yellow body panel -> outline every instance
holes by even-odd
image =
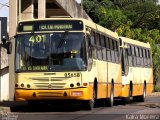
[[[92,98],[92,91],[91,87],[87,87],[89,88],[80,88],[74,89],[58,90],[32,90],[20,89],[16,89],[15,93],[15,97],[17,101],[35,100],[51,100],[64,99],[68,99],[83,100],[90,100],[88,99]],[[76,91],[81,92],[82,92],[82,95],[73,96],[71,93],[74,92],[78,92]]]

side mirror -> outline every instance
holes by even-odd
[[[7,42],[6,44],[7,54],[11,54],[12,52],[12,42]]]

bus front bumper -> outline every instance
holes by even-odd
[[[88,88],[80,88],[60,90],[32,90],[20,89],[16,89],[15,92],[15,100],[18,101],[37,100],[57,100],[61,99],[63,100],[67,99],[84,100],[90,100],[92,97],[92,90],[89,86]]]

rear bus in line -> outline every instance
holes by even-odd
[[[151,48],[149,43],[146,43],[131,39],[124,37],[122,37],[120,38],[121,42],[121,47],[120,45],[121,51],[122,77],[122,84],[123,86],[121,96],[123,98],[124,102],[128,103],[132,100],[141,101],[143,102],[145,99],[146,95],[148,95],[152,92],[153,88],[153,68],[152,61]]]
[[[15,70],[10,72],[10,74],[15,74],[15,101],[28,101],[29,104],[36,101],[55,100],[68,100],[81,101],[85,108],[91,110],[94,106],[96,100],[102,99],[108,102],[108,106],[113,106],[114,97],[119,97],[121,93],[122,85],[122,77],[120,57],[119,37],[116,33],[102,27],[90,21],[84,19],[64,18],[52,18],[54,19],[33,20],[27,21],[23,21],[19,22],[15,41],[13,41],[13,54],[12,60],[15,60]]]

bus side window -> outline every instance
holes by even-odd
[[[100,36],[100,42],[99,40],[100,46],[101,47],[99,51],[100,51],[100,60],[103,60],[103,51],[102,47],[104,47],[104,41],[103,43],[104,39],[102,33]]]
[[[133,56],[133,64],[135,68],[136,66],[136,55],[135,46],[132,46]]]
[[[145,65],[144,61],[144,57],[143,48],[141,48],[142,56],[142,67],[146,66]]]
[[[114,45],[114,40],[112,38],[110,42],[111,48],[111,60],[114,64],[115,60],[115,55],[114,48],[115,50]]]
[[[115,40],[114,42],[115,50],[115,62],[118,63],[119,61],[118,56],[119,58],[118,53],[118,41]]]
[[[143,49],[144,59],[144,66],[147,67],[147,58],[146,51],[147,50]]]
[[[137,66],[140,66],[140,58],[139,47],[136,47],[136,51],[137,61]]]
[[[150,50],[148,50],[148,57],[149,67],[151,67],[151,57]]]
[[[150,50],[146,49],[147,59],[148,67],[150,67],[150,58],[149,51]]]
[[[128,53],[128,49],[127,48],[123,49],[125,50],[124,54],[125,52],[125,66],[129,66]]]
[[[103,47],[102,52],[103,59],[105,62],[107,58],[106,57],[106,43],[105,36],[101,36],[101,46]]]
[[[106,43],[107,55],[107,61],[111,62],[111,58],[110,45],[110,38],[106,37]]]
[[[96,40],[98,48],[97,49],[97,55],[99,60],[102,60],[102,53],[100,48],[101,46],[101,41],[100,43],[101,38],[100,40],[100,34],[97,34],[96,37],[97,39]]]
[[[139,48],[140,55],[140,59],[141,67],[143,67],[143,59],[142,52],[142,48]]]
[[[131,45],[128,45],[128,56],[129,62],[129,66],[132,66],[132,58],[131,49]]]
[[[93,30],[92,35],[94,38],[94,43],[96,46],[96,34]],[[94,49],[94,59],[97,59],[97,50],[95,46]]]
[[[120,53],[121,55],[120,50],[120,43],[121,42],[117,41],[117,45],[118,55],[118,65],[121,61],[121,57],[120,59],[121,56]]]

